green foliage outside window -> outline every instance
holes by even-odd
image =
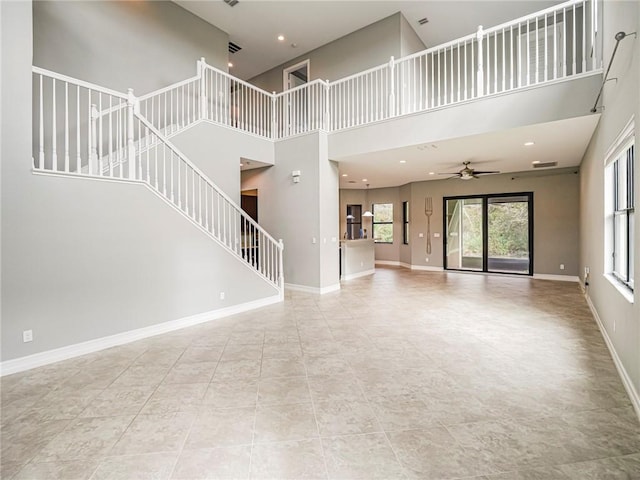
[[[385,204],[373,204],[373,238],[376,243],[393,243],[393,203],[389,203]]]
[[[529,254],[528,221],[528,207],[526,202],[508,202],[506,203],[490,203],[488,211],[489,237],[488,249],[489,257],[528,258]],[[463,210],[463,244],[464,248],[463,257],[482,257],[482,204],[466,204]]]

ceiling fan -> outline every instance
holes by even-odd
[[[497,174],[501,172],[497,171],[478,171],[470,167],[470,161],[464,161],[463,163],[464,167],[460,171],[451,173],[438,173],[438,175],[450,175],[450,179],[456,177],[462,180],[468,180],[476,178],[480,175]]]

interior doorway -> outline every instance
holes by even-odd
[[[309,80],[309,76],[310,60],[308,59],[286,68],[283,71],[283,90],[287,90],[306,84]]]
[[[529,275],[533,275],[533,192],[522,193],[482,195],[444,198],[445,220],[445,256],[444,261],[445,269]]]
[[[258,220],[258,189],[253,189],[251,190],[245,190],[241,192],[241,206],[242,210],[248,214],[257,224]]]

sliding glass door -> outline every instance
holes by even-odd
[[[528,192],[515,194],[499,194],[444,198],[445,218],[445,269],[532,275],[533,269],[533,194]]]

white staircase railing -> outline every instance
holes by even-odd
[[[138,112],[138,102],[131,91],[126,95],[33,66],[34,83],[34,121],[33,164],[35,172],[121,180],[144,183],[177,209],[202,230],[278,289],[280,296],[284,291],[283,266],[283,243],[277,241],[253,220],[163,136],[161,132]],[[171,109],[167,109],[168,118],[181,121],[182,104],[178,103],[181,116],[169,116]],[[156,121],[164,122],[164,114],[155,117]],[[167,128],[174,123],[162,123]]]
[[[143,96],[139,97],[139,112],[145,118],[159,131],[166,136],[174,134],[201,119],[200,110],[200,80],[199,75],[188,79]]]

